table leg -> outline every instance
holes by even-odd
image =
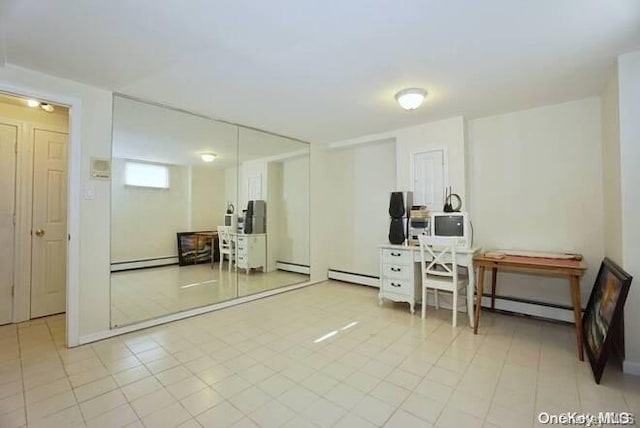
[[[579,277],[575,276],[570,276],[571,292],[572,303],[574,308],[574,316],[576,332],[577,349],[578,357],[580,361],[584,361],[583,350],[582,323],[581,303],[580,286],[580,282]]]
[[[469,325],[474,328],[474,310],[473,301],[475,289],[475,269],[472,261],[467,265],[469,279],[466,296],[467,298],[467,309],[469,321]]]
[[[476,300],[475,316],[474,329],[474,334],[477,334],[478,327],[481,309],[482,304],[483,284],[484,280],[485,266],[479,266],[478,271],[477,285]]]
[[[495,309],[495,296],[496,292],[497,272],[497,268],[493,267],[495,268],[492,268],[492,275],[491,294],[492,292],[491,301],[491,309]]]

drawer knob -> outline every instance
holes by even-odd
[[[401,255],[401,253],[399,252],[391,252],[390,255],[396,257],[402,256]]]
[[[393,282],[392,282],[389,284],[393,287],[401,287],[401,284]]]
[[[400,272],[401,270],[401,268],[393,267],[391,267],[391,271],[396,272]]]

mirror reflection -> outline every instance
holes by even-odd
[[[306,143],[189,114],[123,97],[114,96],[111,197],[111,326],[116,327],[306,281],[309,277],[309,149]]]

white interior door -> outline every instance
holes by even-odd
[[[413,203],[416,205],[425,205],[431,211],[441,211],[444,205],[445,171],[445,159],[443,150],[434,150],[415,154],[413,159],[414,179],[414,188]]]
[[[12,297],[14,258],[14,223],[15,201],[16,148],[18,131],[16,126],[0,123],[0,325],[12,322],[13,301]]]
[[[35,129],[34,134],[32,247],[31,318],[34,318],[64,312],[66,308],[66,264],[67,230],[66,224],[67,208],[67,134]]]

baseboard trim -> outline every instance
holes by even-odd
[[[506,296],[496,296],[495,301],[495,309],[498,310],[517,314],[521,314],[563,322],[574,323],[574,316],[572,308],[554,304],[548,304],[543,302],[527,301]],[[370,286],[379,288],[379,277],[329,269],[328,274],[329,279]],[[451,300],[446,298],[446,293],[441,293],[440,306],[447,309],[452,309]],[[483,294],[482,304],[483,308],[491,308],[491,297]],[[460,301],[458,305],[459,311],[466,311],[466,301],[465,296],[459,296]],[[433,298],[431,292],[428,298],[428,305],[433,305]]]
[[[331,279],[347,282],[365,285],[377,288],[379,288],[379,278],[373,276],[330,269],[328,271],[328,278]]]
[[[174,265],[178,264],[178,256],[168,256],[166,257],[161,257],[149,259],[135,260],[129,261],[115,262],[110,264],[111,272],[115,272],[127,270],[131,270],[165,266],[170,265]]]
[[[623,372],[627,374],[638,376],[640,376],[640,363],[638,362],[631,361],[627,360],[623,360]]]
[[[306,265],[291,263],[287,262],[277,261],[276,264],[276,269],[286,271],[303,274],[310,275],[310,266]]]

